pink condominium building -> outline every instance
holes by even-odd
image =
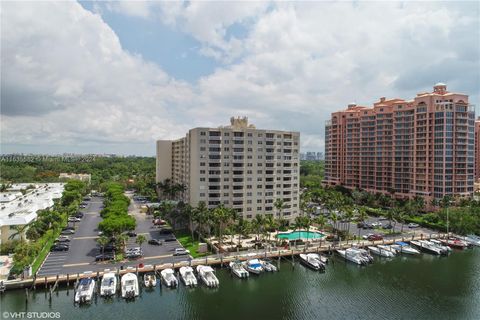
[[[468,104],[468,95],[448,92],[445,84],[439,83],[434,86],[433,92],[420,93],[412,100],[382,98],[371,107],[367,107],[350,104],[347,109],[333,113],[325,128],[325,185],[342,185],[350,189],[359,188],[370,192],[388,194],[398,198],[411,198],[422,195],[428,203],[434,198],[439,199],[446,195],[467,196],[473,194],[475,170],[475,120],[474,107]]]

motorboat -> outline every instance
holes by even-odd
[[[274,272],[278,271],[278,269],[270,260],[264,259],[260,261],[263,267],[264,271],[269,272]]]
[[[229,263],[229,266],[231,270],[231,272],[239,278],[247,278],[249,277],[249,273],[243,266],[241,262],[237,261],[233,261]]]
[[[180,276],[186,286],[197,286],[198,282],[196,276],[195,276],[192,268],[188,266],[184,266],[179,269]]]
[[[355,252],[345,250],[337,249],[337,253],[346,260],[347,260],[356,264],[361,265],[366,265],[368,262],[357,253]]]
[[[464,249],[468,247],[469,245],[466,241],[458,239],[444,239],[446,240],[441,240],[441,243],[452,248],[460,249]]]
[[[121,292],[122,298],[129,299],[133,299],[139,295],[139,287],[138,280],[137,276],[133,273],[125,273],[121,278]]]
[[[395,255],[392,251],[388,250],[373,246],[368,246],[369,251],[372,253],[382,257],[391,258],[395,256]]]
[[[415,241],[417,240],[411,240],[413,241],[409,242],[421,250],[431,254],[440,255],[444,254],[442,250],[438,247],[428,242],[425,242],[421,240]]]
[[[431,244],[432,245],[437,247],[441,250],[441,254],[444,255],[450,254],[449,253],[453,250],[449,246],[443,245],[441,241],[434,239],[430,239],[432,240],[420,240]]]
[[[480,246],[480,236],[475,235],[473,234],[469,234],[463,238],[463,240],[471,244],[476,246]]]
[[[409,245],[408,243],[399,241],[400,242],[397,242],[393,245],[391,245],[391,248],[397,252],[404,254],[417,255],[421,254],[422,253],[418,250]]]
[[[350,252],[355,252],[361,256],[359,257],[361,257],[367,261],[367,263],[373,263],[373,256],[369,254],[367,250],[360,248],[353,247],[351,248],[346,249],[347,252],[352,251]]]
[[[101,282],[100,291],[100,295],[103,296],[112,296],[116,293],[117,283],[117,278],[114,272],[108,272],[103,275]]]
[[[382,250],[389,251],[396,255],[397,253],[398,252],[394,249],[394,245],[377,245],[378,248]]]
[[[144,275],[144,283],[145,287],[150,288],[152,288],[156,286],[157,284],[157,278],[154,272],[149,272]]]
[[[199,276],[202,281],[209,287],[218,287],[219,285],[219,281],[215,274],[213,269],[209,266],[199,265],[196,269]]]
[[[170,268],[169,268],[162,270],[161,273],[160,272],[162,279],[167,287],[175,287],[178,285],[178,281],[176,277],[175,278],[174,270]]]
[[[311,253],[307,254],[301,254],[299,255],[301,263],[310,268],[314,270],[320,271],[324,271],[325,269],[325,264],[321,262],[321,261],[318,255],[314,253]]]
[[[95,280],[94,280],[90,278],[84,278],[79,281],[79,282],[77,286],[75,295],[74,300],[77,303],[90,303],[92,299],[94,293],[95,285]]]
[[[252,259],[245,262],[244,261],[244,266],[246,270],[257,275],[264,271],[263,265],[259,259]]]

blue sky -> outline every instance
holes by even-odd
[[[59,153],[64,152],[154,155],[155,140],[180,138],[192,127],[226,125],[231,116],[247,116],[256,127],[300,131],[302,151],[324,151],[324,124],[332,112],[343,108],[352,101],[368,106],[383,96],[411,99],[419,92],[431,91],[435,82],[446,82],[449,90],[469,94],[471,103],[479,107],[480,67],[480,4],[476,2],[250,2],[128,2],[82,2],[66,1],[62,2],[2,2],[1,63],[1,152]]]
[[[140,55],[147,60],[156,63],[165,71],[174,78],[187,81],[193,83],[201,77],[212,73],[218,64],[213,58],[206,57],[198,53],[198,48],[202,45],[188,34],[179,31],[164,25],[160,19],[147,19],[136,16],[123,15],[105,8],[105,3],[94,3],[104,8],[101,15],[104,21],[111,27],[118,37],[124,49],[130,53]],[[86,9],[96,13],[93,2],[83,1],[79,3]]]

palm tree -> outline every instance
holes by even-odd
[[[25,239],[25,232],[29,226],[30,225],[13,225],[15,226],[10,226],[10,229],[15,230],[8,238],[10,240],[11,240],[18,236],[20,237],[20,241],[23,243]]]
[[[222,246],[223,242],[223,232],[224,230],[228,225],[232,219],[234,215],[233,214],[233,209],[226,208],[222,205],[217,206],[213,211],[213,215],[216,223],[218,227],[219,235],[220,239],[219,243],[220,247]]]
[[[252,224],[253,229],[256,231],[257,237],[257,241],[260,241],[260,234],[263,228],[264,228],[265,222],[263,215],[259,214],[258,213],[255,217],[255,219],[253,219]]]
[[[136,242],[141,248],[142,246],[142,244],[146,242],[146,237],[144,235],[140,234],[136,237],[135,243]]]
[[[197,207],[193,208],[194,214],[193,212],[192,219],[194,224],[195,222],[198,226],[198,228],[196,228],[198,234],[198,238],[200,241],[200,237],[204,227],[206,215],[208,214],[208,208],[205,203],[204,201],[200,201],[197,206]]]
[[[238,236],[238,247],[242,246],[241,245],[241,237],[244,236],[248,235],[248,234],[250,230],[250,222],[247,220],[242,219],[244,218],[240,218],[237,223],[235,228]]]
[[[272,229],[275,233],[278,229],[278,225],[279,226],[278,222],[274,217],[272,214],[267,214],[266,216],[265,214],[264,221],[265,229],[269,231],[268,234],[268,241],[270,242],[271,233]]]
[[[337,226],[338,218],[337,214],[334,212],[333,211],[330,215],[330,218],[332,222],[333,226],[333,230],[335,234],[337,233],[336,226]]]
[[[190,204],[186,204],[183,208],[182,212],[188,220],[188,223],[191,234],[192,242],[194,239],[194,222],[196,219],[197,212]]]
[[[100,245],[102,253],[102,256],[104,253],[104,249],[106,245],[110,242],[110,240],[109,238],[105,236],[102,236],[97,239],[97,243]]]
[[[274,203],[274,206],[277,210],[277,217],[284,219],[283,218],[283,209],[285,208],[285,204],[283,199],[281,198],[277,198]]]
[[[358,220],[362,222],[366,222],[365,221],[368,217],[368,216],[364,207],[359,207],[357,208],[358,214]],[[358,229],[358,237],[360,240],[360,233],[361,229],[359,227]]]
[[[348,242],[350,233],[350,224],[351,220],[353,217],[354,213],[351,207],[348,207],[344,209],[345,213],[344,218],[346,219],[347,223],[347,236],[346,234],[347,240],[347,244]]]
[[[117,246],[118,246],[123,250],[126,246],[126,242],[128,241],[129,237],[125,234],[121,234],[117,236],[116,239]]]
[[[327,219],[322,215],[319,216],[314,219],[314,223],[315,223],[321,228],[319,229],[324,229],[325,226],[327,222]]]

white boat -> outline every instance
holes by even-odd
[[[249,273],[243,266],[241,262],[235,261],[233,261],[229,263],[229,266],[231,270],[231,272],[239,278],[247,278],[249,277]]]
[[[100,291],[100,295],[103,296],[111,296],[115,294],[116,293],[117,283],[117,278],[114,272],[108,272],[103,275],[101,283]]]
[[[191,267],[185,266],[186,267],[181,267],[179,271],[181,277],[186,286],[197,286],[197,279],[193,272],[193,270]]]
[[[250,272],[255,274],[259,274],[264,271],[263,266],[260,260],[258,259],[253,259],[245,262],[244,261],[244,266],[246,270]]]
[[[299,254],[301,263],[314,270],[319,270],[324,271],[325,269],[325,264],[321,262],[320,258],[317,254],[313,253],[308,253],[310,254]]]
[[[175,278],[174,270],[170,268],[169,268],[162,270],[160,274],[164,282],[167,287],[175,287],[178,285],[178,281],[176,277]]]
[[[219,281],[215,275],[214,271],[210,266],[199,265],[196,269],[199,276],[202,281],[209,287],[218,287],[219,285]]]
[[[452,250],[450,247],[443,245],[440,241],[436,240],[420,240],[420,241],[431,245],[440,249],[440,253],[443,255],[445,255],[449,254]]]
[[[268,260],[260,260],[261,263],[264,270],[264,271],[269,272],[274,272],[278,271],[277,267]]]
[[[94,280],[90,278],[85,278],[80,280],[77,286],[77,287],[74,299],[76,303],[90,303],[92,299],[94,293],[95,285],[95,280]]]
[[[394,246],[393,244],[391,247],[393,249],[397,252],[399,252],[403,254],[418,255],[422,253],[418,250],[414,248],[407,243],[399,241],[400,242],[396,242]]]
[[[343,250],[337,249],[339,250],[336,250],[339,255],[345,259],[359,265],[366,265],[368,262],[366,260],[359,256],[359,254],[351,251]]]
[[[391,258],[395,256],[395,255],[392,251],[388,250],[373,246],[368,246],[369,251],[372,252],[372,253],[382,257]]]
[[[439,255],[443,254],[441,249],[428,242],[425,242],[421,240],[415,241],[416,240],[411,240],[413,241],[409,242],[421,250],[423,250],[423,251],[437,255]]]
[[[122,298],[128,299],[132,299],[139,295],[139,287],[138,280],[137,276],[133,273],[125,273],[121,278],[121,292]]]
[[[347,252],[354,252],[356,253],[363,259],[368,263],[373,263],[373,256],[369,254],[367,250],[360,248],[353,247],[351,248],[346,249]]]
[[[156,286],[157,284],[157,278],[155,274],[156,273],[151,272],[144,274],[144,283],[145,287],[150,288],[152,288]]]
[[[465,241],[472,245],[479,246],[480,246],[480,237],[473,234],[471,234],[461,238]]]

